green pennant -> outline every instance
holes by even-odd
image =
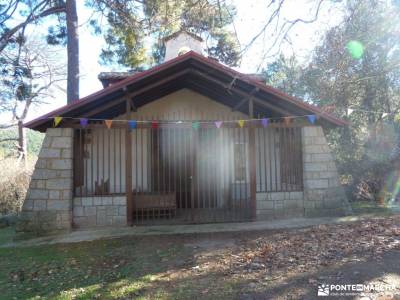
[[[192,124],[192,128],[195,129],[199,129],[200,127],[200,122],[193,122]]]

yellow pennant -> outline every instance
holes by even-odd
[[[241,129],[244,125],[245,121],[243,120],[239,120],[238,123]]]
[[[107,128],[110,129],[112,125],[112,122],[114,121],[110,120],[106,120],[104,121]]]
[[[58,116],[56,117],[54,117],[54,127],[57,127],[59,125],[63,118]]]

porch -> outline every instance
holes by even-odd
[[[193,120],[181,121],[176,115],[175,120],[156,121],[146,118],[138,121],[137,129],[128,129],[125,122],[114,122],[112,128],[108,129],[102,124],[91,124],[86,128],[76,128],[74,136],[74,183],[73,218],[76,226],[87,226],[94,223],[99,226],[125,224],[177,224],[231,222],[255,220],[258,195],[303,192],[302,145],[301,126],[297,124],[288,125],[281,122],[273,122],[267,127],[260,126],[257,122],[249,122],[243,129],[234,121],[226,118],[222,127],[217,129],[211,121],[200,121],[200,128],[192,128]]]

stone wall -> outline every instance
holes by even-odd
[[[28,192],[22,208],[20,221],[17,227],[17,231],[23,231],[27,232],[31,231],[42,232],[58,230],[67,230],[71,228],[72,215],[71,213],[72,209],[73,167],[72,157],[73,153],[73,130],[69,128],[48,128],[46,133],[30,183]]]
[[[257,220],[263,220],[279,218],[299,217],[303,217],[304,213],[303,192],[265,192],[256,194],[257,210]]]
[[[77,197],[73,199],[73,227],[80,228],[102,226],[123,226],[127,225],[127,217],[126,196],[97,196],[93,197]]]
[[[308,126],[302,128],[303,152],[303,172],[304,194],[304,200],[305,216],[325,216],[342,215],[350,212],[351,210],[343,189],[340,184],[339,177],[334,160],[322,129],[320,126]]]
[[[307,126],[302,128],[303,166],[303,192],[279,192],[257,193],[257,220],[280,218],[301,217],[314,217],[343,215],[351,212],[351,208],[339,181],[339,175],[336,168],[335,162],[321,126]]]

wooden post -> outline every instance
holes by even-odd
[[[250,187],[251,207],[251,211],[252,219],[255,220],[256,218],[256,193],[257,189],[256,182],[256,156],[255,133],[255,125],[250,122],[249,135],[249,160],[250,182]],[[254,110],[253,99],[249,99],[249,116],[252,120],[254,117]]]
[[[126,125],[126,137],[125,141],[126,145],[126,185],[127,207],[127,223],[130,227],[132,225],[133,213],[133,205],[132,182],[132,141],[130,129],[128,122]],[[129,98],[126,98],[126,119],[128,120],[130,119],[131,105]]]

